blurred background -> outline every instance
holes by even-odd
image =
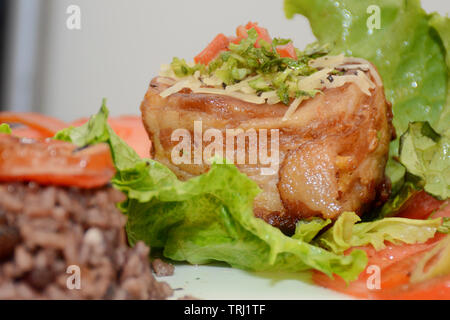
[[[108,105],[113,115],[139,113],[139,106],[151,78],[157,75],[161,63],[169,63],[175,55],[191,61],[218,33],[234,34],[236,26],[256,20],[274,36],[292,38],[297,47],[301,48],[314,40],[307,20],[299,16],[292,20],[287,20],[284,15],[283,0],[130,0],[0,0],[0,110],[35,111],[58,117],[67,121],[95,113],[100,106],[102,97],[108,98]],[[422,5],[428,12],[437,11],[443,14],[450,14],[450,0],[423,0]],[[73,14],[74,5],[80,9],[80,29],[69,29],[66,22]]]

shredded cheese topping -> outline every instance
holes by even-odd
[[[326,56],[310,61],[310,66],[319,70],[309,76],[298,77],[298,89],[303,91],[322,90],[325,88],[337,88],[343,86],[347,83],[355,83],[363,93],[370,96],[373,89],[382,85],[381,79],[373,66],[363,59],[355,58],[348,58],[342,54],[337,56]],[[241,81],[236,84],[228,86],[224,88],[220,79],[215,76],[201,76],[198,70],[194,75],[182,78],[178,78],[174,73],[169,65],[162,65],[160,72],[158,82],[170,86],[159,94],[161,97],[165,98],[186,88],[190,89],[194,93],[199,93],[220,95],[232,97],[247,102],[257,104],[275,104],[280,103],[280,99],[276,91],[270,91],[259,94],[248,83],[260,76],[250,77]],[[289,106],[283,118],[284,121],[288,120],[297,110],[302,102],[311,98],[308,94],[295,98]],[[336,71],[348,71],[351,70],[354,74],[336,74]],[[375,83],[367,76],[366,72],[370,73],[374,79]]]

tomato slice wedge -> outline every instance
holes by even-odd
[[[450,276],[435,279],[414,285],[410,284],[410,277],[418,262],[422,258],[424,253],[432,249],[445,235],[438,232],[435,237],[422,244],[402,244],[396,245],[386,242],[386,248],[377,252],[371,245],[348,250],[346,254],[356,249],[363,249],[368,255],[368,267],[375,265],[379,268],[381,277],[381,290],[369,289],[367,282],[372,273],[367,269],[362,272],[357,280],[347,285],[343,279],[336,275],[333,279],[318,271],[313,272],[313,281],[319,285],[333,290],[359,298],[370,299],[450,299]],[[438,201],[424,192],[417,194],[401,213],[402,217],[427,219],[431,213],[432,218],[443,217],[450,217],[450,207],[448,201]]]
[[[89,189],[103,186],[109,182],[115,173],[114,167],[109,148],[106,144],[100,144],[83,149],[79,149],[73,144],[48,139],[44,141],[38,141],[4,134],[0,134],[0,157],[2,160],[0,163],[0,181],[4,182],[25,181],[31,181],[45,185],[71,186]]]
[[[137,116],[120,116],[122,117],[110,118],[109,123],[114,132],[120,137],[132,148],[136,151],[141,158],[151,158],[151,153],[152,143],[144,126],[141,117]]]
[[[229,44],[232,43],[237,44],[243,39],[248,38],[248,30],[255,29],[258,35],[258,38],[255,44],[256,49],[261,47],[259,42],[261,39],[271,44],[272,40],[269,34],[268,30],[259,26],[257,22],[250,22],[244,26],[242,25],[237,27],[236,32],[236,37],[228,37],[223,34],[218,34],[208,46],[200,53],[194,58],[194,62],[208,65],[211,61],[217,57],[220,52],[228,50]],[[283,52],[292,56],[296,56],[294,49],[292,53],[290,46],[285,49],[281,48],[280,50],[284,50]]]
[[[194,58],[195,63],[200,63],[206,65],[208,65],[213,59],[217,57],[219,53],[228,49],[228,46],[230,42],[230,39],[223,34],[222,33],[217,35],[209,45],[200,53]]]
[[[376,296],[380,299],[401,300],[450,300],[450,276],[436,278],[426,282],[408,286],[406,287],[398,287],[393,290],[382,291]]]
[[[423,244],[407,245],[395,245],[387,243],[386,248],[377,252],[372,246],[368,246],[356,248],[352,248],[348,253],[355,249],[361,249],[366,251],[369,261],[366,269],[361,273],[356,281],[352,282],[347,285],[343,279],[336,275],[333,279],[318,271],[313,271],[313,281],[317,284],[324,287],[359,298],[368,298],[372,299],[377,298],[378,290],[370,290],[367,284],[368,279],[373,273],[368,271],[370,266],[375,266],[379,268],[381,277],[381,291],[403,285],[408,284],[410,277],[410,273],[424,252],[431,250],[439,239],[443,237],[436,237]]]
[[[295,60],[297,60],[298,59],[297,54],[295,50],[295,48],[292,42],[287,43],[289,44],[284,45],[280,45],[276,47],[276,49],[279,55],[284,58],[291,58]]]
[[[0,112],[0,123],[16,123],[24,126],[12,127],[12,135],[19,137],[30,138],[40,140],[52,137],[59,131],[67,127],[72,126],[77,127],[82,125],[88,121],[88,118],[80,119],[69,124],[54,118],[34,113]],[[130,115],[108,118],[108,123],[116,134],[120,137],[143,158],[149,158],[152,144],[144,127],[141,117]]]
[[[57,132],[67,127],[66,123],[58,119],[40,114],[36,113],[29,113],[7,112],[0,112],[0,123],[19,123],[27,126],[33,130],[25,131],[17,131],[18,133],[25,134],[33,135],[37,137],[50,137],[54,136]]]
[[[258,35],[258,38],[255,44],[256,49],[262,47],[259,43],[260,40],[263,40],[271,44],[272,40],[272,39],[267,29],[259,26],[257,22],[250,22],[245,26],[238,26],[236,30],[237,40],[238,38],[237,43],[238,43],[243,39],[248,37],[248,30],[253,29],[251,28],[255,29]]]
[[[436,199],[424,191],[420,191],[409,200],[407,202],[396,216],[407,218],[414,219],[425,219],[429,217],[432,212],[440,208],[443,202]]]
[[[13,135],[18,137],[29,138],[37,140],[41,140],[52,137],[47,134],[42,133],[42,132],[32,128],[24,126],[20,126],[18,127],[13,127],[11,130]]]

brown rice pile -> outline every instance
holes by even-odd
[[[0,188],[0,299],[164,299],[172,295],[172,290],[167,283],[157,281],[152,274],[149,261],[149,248],[141,242],[131,249],[127,244],[124,228],[126,217],[117,210],[115,204],[124,200],[124,195],[110,187],[91,190],[42,186],[32,183],[1,183]],[[173,268],[159,261],[153,264],[155,269],[160,268],[160,274],[165,275],[173,273]],[[82,285],[78,290],[77,284]]]

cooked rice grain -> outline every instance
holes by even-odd
[[[115,204],[125,199],[120,192],[109,187],[93,190],[85,190],[47,186],[40,186],[33,183],[14,183],[12,184],[0,184],[0,299],[164,299],[172,295],[172,290],[167,283],[156,281],[152,274],[148,257],[150,249],[141,242],[131,249],[127,244],[124,228],[126,219],[117,209]],[[67,283],[72,274],[67,272],[71,265],[79,266],[80,270],[81,289],[69,289]]]

